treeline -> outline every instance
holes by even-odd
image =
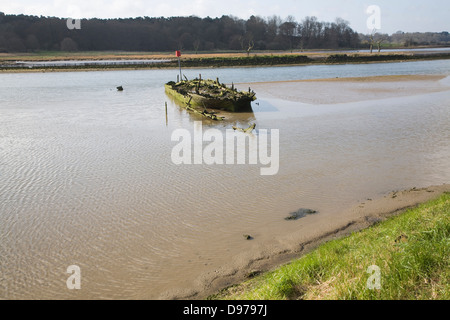
[[[4,52],[19,52],[43,50],[56,51],[95,51],[114,50],[137,51],[171,51],[175,49],[194,51],[229,50],[287,50],[301,48],[354,48],[359,46],[360,42],[358,34],[350,28],[349,23],[339,18],[332,23],[318,21],[315,17],[307,17],[300,23],[290,16],[286,20],[276,16],[265,19],[253,15],[247,20],[229,16],[218,18],[181,17],[159,18],[144,17],[124,19],[81,19],[81,29],[70,30],[67,26],[67,20],[61,18],[18,15],[6,15],[0,12],[0,50]]]
[[[450,46],[450,36],[449,32],[443,31],[445,32],[435,33],[430,32],[420,33],[417,32],[413,33],[407,33],[399,31],[391,35],[379,33],[373,35],[360,35],[362,46],[371,43],[371,42],[378,43],[385,47],[399,47],[399,46],[407,48],[409,47],[426,46]]]
[[[68,29],[67,19],[52,17],[17,15],[6,15],[0,12],[0,52],[66,51],[111,51],[109,50],[160,52],[178,50],[198,51],[231,50],[247,51],[258,50],[336,49],[347,48],[359,48],[366,46],[364,37],[353,30],[347,21],[339,18],[334,22],[323,22],[314,17],[307,17],[299,23],[291,15],[285,19],[275,16],[264,18],[253,16],[246,20],[230,16],[223,16],[219,18],[180,17],[160,18],[143,17],[123,19],[81,19],[81,29]],[[438,43],[450,44],[448,34],[439,37]],[[413,44],[422,44],[423,40],[417,40],[413,37]]]

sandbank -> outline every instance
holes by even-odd
[[[278,238],[272,247],[256,247],[252,255],[243,255],[234,259],[230,263],[203,275],[196,280],[196,286],[186,290],[172,290],[162,295],[160,299],[167,299],[182,300],[186,299],[197,300],[205,299],[209,296],[229,286],[240,283],[258,274],[272,270],[315,249],[320,245],[328,241],[349,235],[353,232],[358,232],[390,217],[400,214],[408,209],[437,198],[445,192],[450,192],[450,184],[445,184],[438,186],[433,186],[422,188],[413,188],[401,191],[392,191],[377,199],[363,199],[356,205],[352,206],[340,213],[329,217],[326,223],[321,219],[316,220],[311,216],[307,229],[302,230],[301,220],[291,222],[299,224],[299,232],[294,235]]]
[[[329,104],[344,103],[407,96],[446,91],[450,90],[450,81],[446,75],[392,75],[388,76],[358,77],[305,80],[266,82],[248,84],[258,93],[262,91],[262,95],[258,94],[258,98],[272,98],[309,104]]]

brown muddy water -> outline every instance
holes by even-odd
[[[302,237],[318,235],[339,217],[340,212],[368,198],[379,198],[393,190],[448,183],[450,179],[450,71],[435,62],[429,66],[429,73],[441,76],[422,79],[349,84],[337,81],[297,83],[241,84],[242,89],[252,86],[259,96],[250,113],[227,115],[225,123],[203,121],[204,129],[213,128],[223,132],[235,125],[243,127],[256,122],[257,129],[280,130],[280,170],[275,176],[260,176],[261,165],[175,165],[171,159],[172,148],[178,143],[171,141],[172,132],[181,128],[194,133],[194,121],[202,121],[183,110],[165,95],[163,85],[177,71],[121,71],[74,73],[0,74],[0,299],[160,299],[195,296],[220,277],[248,267],[249,261],[261,259],[291,246]],[[284,68],[230,69],[220,71],[224,82],[256,82],[272,80],[300,80],[304,78],[285,77],[286,73],[313,69]],[[66,283],[70,275],[66,268],[76,264],[81,270],[81,290],[68,290]],[[300,208],[314,209],[319,213],[294,221],[284,220],[288,215]],[[336,76],[360,76],[353,67],[336,66]],[[404,73],[404,64],[390,64],[390,71],[397,66],[400,74]],[[328,77],[330,69],[318,68],[327,71],[311,77]],[[168,101],[168,125],[165,116],[164,103]],[[202,70],[205,78],[216,71]],[[124,85],[124,92],[115,91],[118,85]],[[243,234],[250,234],[254,240],[245,240]]]

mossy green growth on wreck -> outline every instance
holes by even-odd
[[[224,84],[221,84],[218,79],[216,81],[210,80],[195,79],[178,82],[179,83],[170,82],[165,85],[166,92],[182,103],[195,107],[208,108],[233,112],[241,112],[251,110],[251,102],[256,100],[256,94],[249,88],[248,92],[242,91],[238,91],[234,86],[234,84],[228,87]]]

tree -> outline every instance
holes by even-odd
[[[195,49],[195,54],[198,54],[199,49],[201,44],[201,42],[199,38],[195,38],[197,39],[193,42],[194,51]]]
[[[374,35],[373,40],[374,38],[374,44],[375,42],[377,46],[377,50],[379,54],[381,51],[381,44],[386,41],[389,37],[387,34],[378,34],[378,33]]]
[[[289,15],[285,22],[280,25],[279,27],[280,33],[284,38],[288,45],[289,50],[292,52],[294,48],[295,38],[296,40],[297,34],[297,29],[298,25],[294,17],[290,16]]]
[[[370,47],[370,51],[371,55],[373,53],[373,49],[375,41],[374,38],[376,33],[376,29],[374,29],[371,34],[369,39],[370,39],[369,43]]]
[[[277,36],[279,32],[279,28],[282,23],[282,19],[278,16],[274,15],[273,16],[267,19],[267,31],[266,33],[268,41],[273,41]]]
[[[237,35],[233,35],[229,40],[228,44],[228,48],[232,50],[243,50],[243,47],[242,42],[243,36]]]
[[[240,40],[242,50],[244,50],[247,54],[247,56],[249,56],[251,51],[253,50],[254,46],[254,40],[250,37],[251,38],[241,37]]]
[[[114,50],[129,51],[170,51],[180,48],[191,50],[242,50],[249,55],[254,49],[293,50],[298,47],[302,49],[343,48],[358,48],[362,42],[369,43],[369,35],[359,35],[352,29],[347,21],[338,18],[335,22],[323,22],[314,17],[306,17],[299,23],[290,15],[284,20],[275,15],[267,18],[252,16],[246,20],[225,15],[220,18],[178,17],[152,17],[119,19],[82,19],[82,30],[68,31],[65,19],[52,17],[39,17],[20,15],[8,15],[0,14],[0,39],[3,39],[1,49],[11,51],[41,50],[96,51]],[[403,33],[385,37],[382,42],[414,44],[450,45],[450,38],[447,31],[440,33]],[[376,39],[372,39],[372,46],[377,45]]]
[[[39,49],[40,48],[39,41],[35,35],[33,34],[31,34],[27,36],[25,43],[27,50],[31,51],[35,51]]]
[[[76,42],[70,38],[68,36],[61,41],[61,46],[60,44],[61,50],[61,51],[65,51],[69,52],[78,51],[78,46]]]
[[[299,27],[300,34],[303,44],[304,48],[312,48],[316,45],[317,41],[317,40],[320,35],[319,29],[321,29],[321,26],[319,26],[319,23],[316,17],[307,17],[302,21],[300,29]]]
[[[11,52],[25,52],[26,50],[26,48],[21,38],[14,34],[12,37],[7,40],[7,50]]]
[[[7,42],[4,36],[0,35],[0,53],[7,52]]]
[[[266,41],[266,39],[267,25],[265,21],[265,20],[260,17],[255,16],[251,16],[245,25],[245,33],[250,42],[252,42],[254,47],[254,42],[261,43]]]
[[[194,41],[190,33],[184,32],[180,37],[178,41],[178,50],[180,50],[180,51],[185,49],[189,50],[189,49],[193,48],[193,43]]]

